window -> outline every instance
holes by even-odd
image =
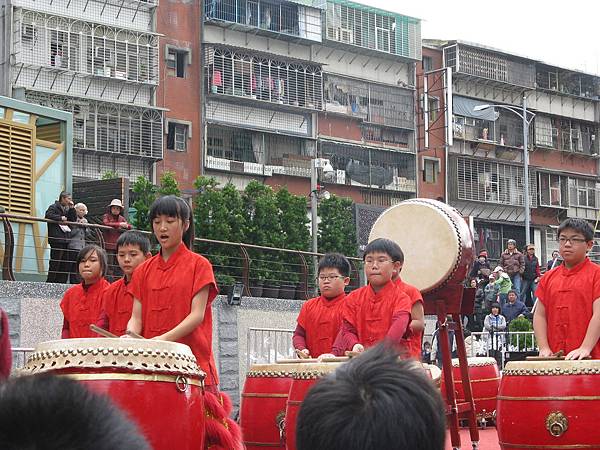
[[[428,72],[433,70],[433,62],[432,58],[427,56],[423,56],[422,61],[423,72]]]
[[[596,182],[592,180],[569,178],[569,205],[574,206],[593,208],[597,208],[598,202],[598,186]]]
[[[567,179],[558,175],[545,173],[539,173],[540,195],[540,205],[554,207],[568,207],[567,196]]]
[[[439,159],[423,158],[423,181],[426,183],[435,184],[438,180],[438,175],[440,171],[440,163]]]
[[[187,65],[191,64],[190,63],[190,51],[187,49],[178,49],[167,46],[167,66],[171,71],[173,75],[179,78],[185,78],[186,76]]]
[[[190,125],[185,123],[180,123],[176,122],[172,121],[168,121],[167,136],[167,149],[172,150],[183,152],[187,151],[187,142],[189,135],[189,131]]]
[[[436,97],[430,96],[428,96],[428,103],[429,119],[429,123],[430,125],[438,120],[440,111],[440,99]]]

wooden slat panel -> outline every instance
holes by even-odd
[[[31,129],[12,124],[0,123],[0,167],[2,171],[2,176],[0,182],[0,204],[6,208],[9,213],[31,214],[33,203],[33,146]]]

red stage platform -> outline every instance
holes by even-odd
[[[496,427],[490,427],[488,428],[479,430],[479,435],[480,439],[479,448],[481,450],[500,450]],[[461,442],[461,450],[472,450],[472,445],[470,439],[468,428],[461,428],[460,432]],[[450,450],[452,449],[449,432],[447,435],[445,450]]]

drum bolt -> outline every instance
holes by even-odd
[[[82,353],[83,356],[86,356],[88,354],[88,350],[87,349],[83,349],[81,353]]]
[[[91,352],[93,356],[97,356],[98,355],[98,351],[97,349],[93,349],[95,350],[91,350],[93,351]]]
[[[120,352],[120,349],[113,349],[113,355],[117,356]]]
[[[102,354],[106,356],[110,353],[108,349],[104,349],[102,352]]]

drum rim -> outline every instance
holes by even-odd
[[[467,357],[467,363],[469,367],[474,367],[489,366],[498,365],[496,359],[491,357],[479,356],[474,357]],[[460,367],[460,362],[458,358],[452,358],[452,366],[458,368],[456,367]]]
[[[503,376],[517,376],[521,375],[528,376],[548,376],[557,375],[561,376],[568,375],[596,375],[600,374],[600,360],[590,360],[557,360],[535,361],[509,361],[503,371]]]
[[[371,235],[376,225],[381,219],[384,213],[397,208],[405,204],[421,204],[441,212],[455,230],[455,235],[457,238],[457,254],[452,266],[446,273],[444,281],[435,286],[419,289],[422,294],[431,294],[439,291],[446,287],[460,268],[460,264],[463,258],[463,240],[457,223],[444,208],[444,207],[452,209],[458,214],[459,214],[457,210],[448,205],[444,204],[439,205],[438,203],[430,199],[418,198],[413,199],[407,199],[387,209],[377,219],[374,223],[369,234],[369,242],[372,240]]]

